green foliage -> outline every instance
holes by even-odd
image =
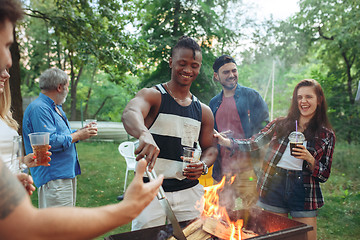
[[[351,143],[352,141],[359,142],[360,138],[360,134],[352,129],[358,129],[360,120],[359,107],[353,103],[357,87],[357,81],[353,81],[359,76],[359,71],[360,63],[358,55],[360,50],[360,30],[358,26],[358,21],[360,14],[360,6],[358,1],[340,1],[330,0],[323,1],[317,0],[304,0],[300,2],[300,12],[295,16],[294,21],[295,25],[310,36],[308,39],[311,40],[312,47],[318,49],[315,56],[323,62],[327,67],[327,73],[316,74],[327,88],[330,93],[328,99],[334,126],[339,134],[338,137]]]
[[[348,1],[340,2],[332,0],[326,1],[305,1],[301,4],[302,8],[301,12],[302,16],[299,20],[299,24],[307,24],[303,27],[308,31],[312,30],[314,43],[317,47],[321,46],[318,56],[329,68],[331,72],[341,71],[343,73],[336,76],[345,83],[356,84],[351,81],[352,76],[347,76],[346,74],[347,70],[355,72],[349,73],[352,75],[358,72],[352,67],[356,65],[359,66],[359,61],[357,55],[359,53],[360,35],[360,31],[358,27],[358,19],[360,15],[359,3],[355,1]],[[349,96],[349,100],[353,99],[354,90]],[[350,90],[355,86],[349,86]]]
[[[137,78],[130,76],[124,76],[121,83],[117,84],[110,80],[111,77],[107,74],[103,72],[97,73],[93,80],[91,80],[90,71],[86,71],[83,75],[77,91],[78,103],[77,109],[82,109],[84,112],[88,104],[88,109],[84,114],[83,119],[89,118],[93,118],[104,121],[120,122],[121,118],[122,112],[129,100],[134,97],[137,90],[138,80]],[[88,96],[90,89],[92,95]]]
[[[335,130],[338,139],[344,140],[350,143],[353,142],[360,142],[360,135],[358,131],[354,131],[354,129],[360,129],[360,111],[359,105],[351,104],[348,95],[346,95],[346,85],[338,79],[335,75],[326,75],[322,74],[319,70],[314,70],[312,73],[313,78],[317,79],[322,86],[325,94],[328,106],[328,114],[331,122]]]
[[[360,35],[358,24],[360,17],[359,3],[355,1],[317,0],[300,0],[300,12],[285,21],[276,22],[271,19],[256,28],[252,35],[241,31],[252,24],[251,20],[245,18],[246,6],[240,1],[224,0],[190,1],[140,0],[126,1],[101,0],[89,1],[54,0],[50,1],[31,0],[25,2],[27,17],[22,25],[19,41],[21,45],[21,60],[22,92],[24,96],[37,96],[39,92],[36,80],[45,69],[56,66],[67,71],[72,79],[70,99],[64,105],[69,117],[74,111],[79,121],[81,110],[88,117],[96,115],[99,120],[119,121],[123,108],[139,89],[171,80],[168,62],[171,48],[181,35],[188,35],[200,42],[203,53],[202,70],[190,89],[202,102],[207,103],[222,87],[212,81],[212,64],[216,56],[226,53],[238,58],[239,81],[242,85],[256,89],[265,97],[270,109],[271,88],[267,88],[273,65],[275,61],[274,117],[286,115],[293,88],[298,81],[305,78],[313,78],[319,81],[324,89],[328,104],[330,119],[337,133],[338,138],[350,142],[360,142],[360,133],[352,129],[359,129],[359,105],[354,104],[354,97],[360,75],[359,47]],[[242,41],[251,38],[251,44],[245,50]]]
[[[129,71],[136,72],[137,68],[134,64],[143,60],[142,50],[142,42],[137,40],[125,30],[125,26],[134,19],[128,11],[132,10],[132,3],[122,4],[112,1],[99,1],[93,6],[85,1],[78,3],[71,1],[57,1],[57,13],[52,16],[52,23],[56,28],[57,33],[64,39],[64,43],[69,49],[77,52],[78,60],[87,61],[89,53],[94,55],[100,64],[100,68],[104,67],[106,70],[106,65],[116,66],[119,73]]]
[[[140,11],[138,16],[142,24],[141,32],[142,38],[146,40],[153,48],[149,55],[154,60],[166,60],[169,58],[171,49],[176,43],[179,37],[186,35],[199,39],[202,39],[203,42],[208,42],[211,37],[214,37],[214,30],[218,27],[216,24],[217,16],[212,9],[214,5],[213,1],[209,1],[204,2],[195,0],[185,1],[177,0],[173,1],[159,0],[147,0],[145,1],[139,1],[139,8],[143,10]]]
[[[141,82],[139,86],[141,88],[147,87],[148,88],[153,86],[159,83],[161,83],[169,81],[171,78],[171,72],[169,67],[169,63],[165,61],[161,61],[157,66],[155,70],[152,72],[144,75],[144,80],[142,81]]]
[[[29,40],[23,46],[24,52],[30,52],[30,58],[24,60],[29,62],[23,70],[26,79],[25,84],[30,96],[34,90],[34,79],[40,75],[45,69],[55,66],[68,71],[70,77],[71,107],[69,108],[71,119],[75,121],[78,106],[77,97],[77,89],[80,79],[86,79],[81,76],[84,66],[98,69],[107,73],[109,80],[120,83],[127,79],[126,75],[141,74],[143,69],[140,64],[146,61],[144,55],[147,50],[147,43],[138,39],[124,28],[134,20],[133,15],[135,5],[130,1],[124,3],[108,0],[103,0],[94,2],[80,1],[41,1],[33,0],[28,2],[27,10],[29,18],[27,24],[26,33]],[[114,96],[106,96],[110,99]]]
[[[253,62],[244,62],[238,66],[239,78],[239,83],[244,86],[252,88],[258,91],[265,100],[268,106],[270,112],[273,107],[273,119],[287,115],[291,100],[294,87],[306,74],[304,69],[298,66],[292,66],[291,72],[287,67],[284,61],[279,59],[274,60],[274,58],[269,56],[269,57],[264,56],[256,60],[255,58]],[[272,84],[271,82],[274,75],[274,100],[273,103],[271,102],[272,92]],[[274,74],[272,72],[274,67]]]
[[[354,98],[357,87],[359,75],[359,62],[358,54],[360,50],[360,32],[358,26],[358,21],[360,14],[360,5],[357,1],[315,0],[301,0],[300,5],[300,11],[288,19],[280,22],[268,21],[256,31],[253,37],[254,46],[243,53],[244,63],[250,66],[244,66],[245,71],[251,69],[251,73],[242,73],[249,76],[248,80],[258,87],[254,87],[262,92],[265,85],[264,78],[268,78],[271,67],[270,62],[276,61],[275,82],[275,88],[274,117],[281,112],[286,113],[284,109],[295,85],[300,80],[306,78],[313,78],[319,81],[324,89],[329,108],[329,116],[339,139],[350,142],[359,142],[360,133],[352,129],[359,129],[360,116],[359,111],[359,105],[354,105]]]
[[[141,10],[138,14],[138,19],[142,22],[141,33],[141,38],[150,44],[152,50],[149,54],[150,62],[157,67],[155,71],[144,76],[141,87],[149,87],[161,82],[165,82],[170,80],[170,73],[167,61],[171,54],[171,49],[176,43],[180,36],[187,35],[192,37],[200,42],[203,54],[203,61],[201,71],[191,88],[191,92],[197,96],[203,103],[208,103],[213,96],[218,92],[218,88],[212,80],[213,71],[211,66],[216,58],[210,48],[215,39],[226,39],[225,43],[229,42],[233,40],[232,33],[224,26],[219,24],[219,17],[215,11],[216,4],[214,0],[200,1],[195,0],[187,1],[178,0],[174,1],[156,0],[148,0],[146,1],[139,1],[139,5]]]

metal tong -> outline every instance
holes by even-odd
[[[186,238],[180,226],[178,221],[175,216],[167,199],[163,188],[164,187],[160,186],[159,191],[157,195],[157,197],[161,205],[165,211],[167,217],[170,221],[172,225],[173,229],[173,235],[179,240],[186,240]],[[146,173],[149,179],[152,180],[157,178],[157,176],[154,170],[150,171],[148,169],[148,165],[146,168]]]

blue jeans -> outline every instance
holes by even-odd
[[[293,217],[301,218],[308,217],[317,217],[317,210],[304,210],[305,196],[305,190],[303,184],[303,180],[302,171],[288,170],[281,168],[277,167],[276,171],[271,180],[267,193],[264,197],[260,197],[257,203],[258,206],[272,212],[277,213],[289,213]]]

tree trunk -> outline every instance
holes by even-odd
[[[14,42],[11,46],[10,48],[12,60],[13,64],[9,71],[11,77],[10,78],[10,87],[11,91],[12,107],[13,115],[14,119],[18,122],[19,126],[19,127],[18,131],[20,135],[22,132],[22,123],[23,113],[22,102],[21,87],[20,66],[20,56],[19,45],[16,38],[16,33],[14,28]]]
[[[61,44],[59,39],[56,39],[56,44],[57,60],[57,67],[61,69],[62,69],[61,58]],[[65,63],[64,66],[65,68]]]
[[[348,59],[345,52],[343,51],[342,50],[342,54],[346,67],[345,71],[347,76],[347,88],[350,101],[350,104],[354,105],[355,102],[352,91],[352,77],[351,72],[352,64]]]
[[[46,55],[47,61],[48,68],[51,68],[51,44],[49,39],[49,35],[46,39],[47,57]],[[49,31],[48,22],[46,21],[44,21],[46,28],[46,32],[49,33]]]
[[[86,101],[85,109],[84,112],[84,116],[87,117],[87,113],[90,99],[92,90],[92,86],[94,81],[97,69],[97,66],[94,66],[94,67],[91,79],[90,85],[87,96]]]
[[[84,66],[83,64],[80,68],[78,73],[76,77],[75,76],[74,68],[72,66],[71,69],[71,107],[71,115],[70,120],[73,121],[77,120],[76,106],[77,102],[77,87],[80,77],[82,73],[83,67]],[[72,63],[72,60],[71,61]]]
[[[181,5],[180,0],[176,0],[174,4],[175,5],[174,8],[174,16],[173,31],[172,36],[177,37],[179,32],[179,23],[180,25],[179,21],[180,9]]]
[[[112,98],[114,96],[106,96],[106,98],[105,98],[100,106],[96,112],[93,116],[93,117],[91,118],[96,119],[97,114],[99,114],[99,113],[104,106],[107,100]]]

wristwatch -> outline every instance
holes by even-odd
[[[200,160],[201,163],[202,161],[203,167],[202,175],[206,175],[208,172],[208,167],[204,161]]]

